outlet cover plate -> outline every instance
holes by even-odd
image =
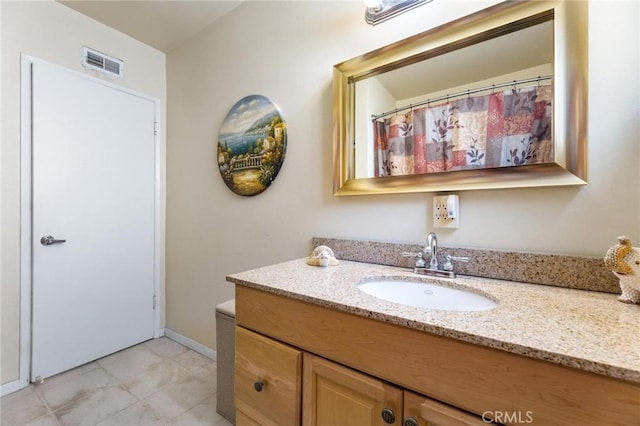
[[[450,194],[448,195],[436,195],[433,199],[433,226],[437,228],[442,228],[455,229],[459,228],[459,219],[460,215],[459,204],[459,197],[455,194]]]

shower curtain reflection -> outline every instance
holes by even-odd
[[[552,100],[553,94],[551,84],[505,90],[480,96],[471,96],[435,105],[412,109],[408,112],[381,119],[373,120],[374,146],[375,177],[429,173],[486,168],[507,167],[554,162],[551,134]]]

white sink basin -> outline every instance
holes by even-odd
[[[404,305],[448,311],[476,311],[489,310],[496,307],[497,303],[486,297],[470,291],[456,289],[434,284],[401,280],[389,280],[384,279],[364,282],[357,285],[360,290],[372,296],[388,301]]]

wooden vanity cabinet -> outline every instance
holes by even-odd
[[[237,326],[237,355],[236,426],[278,425],[297,425],[310,426],[377,426],[381,425],[398,426],[469,426],[486,424],[480,418],[429,398],[403,389],[387,382],[309,353],[303,352]],[[302,358],[302,412],[297,409],[300,405],[300,383],[294,375],[299,368],[300,354]],[[256,383],[260,383],[260,392],[256,388]]]
[[[356,425],[383,424],[380,411],[389,408],[396,418],[390,424],[401,425],[405,417],[413,417],[419,426],[483,425],[483,416],[505,424],[574,425],[640,425],[640,385],[633,383],[503,351],[432,334],[239,285],[236,289],[236,406],[239,425]],[[262,380],[264,385],[259,393],[254,386]],[[347,417],[358,412],[360,420]]]

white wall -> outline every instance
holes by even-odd
[[[247,2],[167,56],[169,122],[167,156],[167,327],[210,347],[215,347],[214,305],[234,296],[234,291],[225,274],[308,255],[312,235],[421,243],[430,229],[431,194],[415,194],[337,198],[332,195],[332,65],[487,6],[489,1],[435,1],[375,27],[364,24],[362,2]],[[626,234],[640,245],[640,210],[638,69],[638,2],[593,2],[590,7],[589,186],[475,191],[460,193],[461,226],[458,230],[438,231],[441,244],[594,256],[602,256],[618,235]],[[268,95],[280,108],[288,126],[288,146],[285,162],[275,182],[262,195],[241,198],[227,189],[218,172],[215,149],[219,128],[231,105],[248,94]],[[623,54],[610,46],[625,46]]]
[[[1,29],[1,99],[2,103],[1,122],[1,203],[2,207],[0,271],[1,311],[1,384],[17,380],[19,371],[20,261],[20,62],[22,53],[106,80],[160,99],[163,107],[161,122],[165,123],[166,77],[165,54],[139,42],[53,1],[0,1]],[[125,77],[123,81],[110,80],[95,72],[85,70],[81,65],[81,49],[83,44],[125,60]]]

